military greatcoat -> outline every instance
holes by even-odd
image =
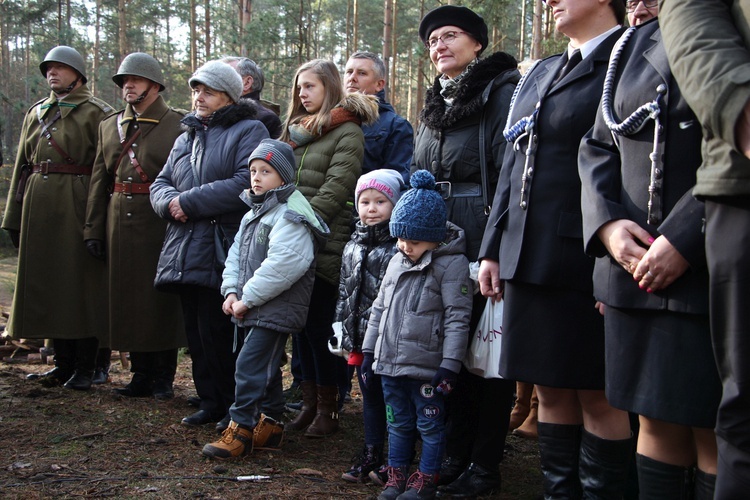
[[[109,319],[110,347],[123,351],[150,352],[172,349],[186,345],[181,307],[178,296],[158,291],[153,286],[157,264],[165,234],[167,222],[156,215],[151,206],[148,191],[145,186],[154,180],[165,164],[174,141],[182,132],[180,121],[185,114],[167,106],[160,95],[142,114],[136,117],[132,106],[128,104],[124,111],[111,115],[101,122],[99,129],[99,139],[89,195],[84,233],[86,239],[106,240],[106,256],[109,274]],[[146,178],[142,178],[126,151],[123,155],[122,133],[127,143],[139,129],[140,133],[130,148]]]
[[[59,101],[54,94],[32,106],[25,116],[5,212],[1,228],[20,232],[18,267],[13,304],[7,329],[14,338],[80,339],[106,336],[107,320],[106,295],[106,269],[104,263],[89,255],[84,244],[83,231],[90,176],[71,173],[32,173],[28,175],[22,202],[17,201],[17,194],[26,166],[36,165],[38,169],[47,163],[74,165],[78,168],[93,166],[96,150],[97,129],[101,120],[114,109],[94,96],[84,84]],[[55,142],[74,161],[68,162],[46,137],[41,137],[42,121],[50,125],[48,130]],[[59,109],[60,118],[52,122]]]

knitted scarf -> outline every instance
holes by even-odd
[[[475,59],[469,63],[462,73],[454,78],[452,78],[444,74],[440,77],[439,81],[442,87],[442,89],[440,93],[448,107],[452,106],[454,98],[461,80],[466,76],[473,67],[477,64],[478,60]]]

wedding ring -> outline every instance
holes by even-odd
[[[648,275],[652,278],[655,278],[655,276],[650,270],[646,272],[646,275]]]

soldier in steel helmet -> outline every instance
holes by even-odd
[[[109,278],[109,340],[112,348],[130,352],[132,379],[125,387],[114,389],[118,394],[129,397],[154,397],[161,400],[173,398],[173,383],[177,362],[177,349],[186,344],[181,308],[178,296],[154,290],[153,283],[167,223],[155,214],[149,200],[150,186],[166,162],[172,145],[181,132],[180,121],[186,112],[168,107],[160,92],[165,89],[162,71],[157,60],[145,53],[132,53],[123,59],[118,72],[111,78],[122,91],[125,108],[107,117],[99,125],[99,139],[89,195],[84,233],[87,249],[93,257],[106,261]]]
[[[34,104],[27,112],[24,120],[2,228],[8,231],[14,244],[19,250],[18,269],[13,302],[7,330],[13,338],[53,338],[56,366],[44,374],[29,374],[29,379],[40,379],[53,385],[62,384],[69,389],[86,390],[91,386],[100,335],[106,334],[106,270],[103,263],[89,255],[84,244],[83,231],[88,189],[96,150],[97,129],[100,121],[113,110],[107,103],[94,97],[88,87],[84,60],[80,53],[68,46],[57,46],[49,52],[39,66],[51,89],[50,95]]]

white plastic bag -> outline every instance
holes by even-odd
[[[502,378],[499,373],[502,333],[503,301],[493,302],[488,298],[483,312],[473,336],[470,340],[470,344],[464,363],[468,371],[484,378]]]

